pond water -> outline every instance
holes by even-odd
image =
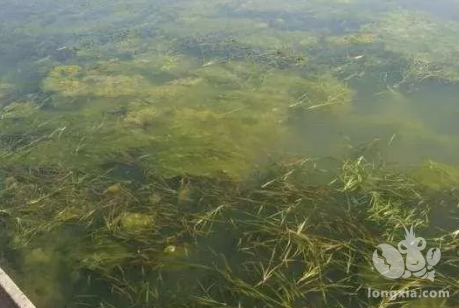
[[[0,263],[39,308],[90,307],[106,308],[199,307],[459,307],[459,220],[459,120],[459,1],[365,0],[167,0],[24,1],[0,0]],[[367,296],[367,289],[393,291],[448,291],[448,298],[387,298]],[[406,243],[409,253],[394,249],[402,258],[402,270],[396,280],[387,278],[381,268],[392,262],[383,243],[396,245]],[[441,249],[441,260],[435,264],[427,249],[414,261],[414,237],[402,226],[412,226],[428,247]],[[412,261],[427,265],[414,269]]]

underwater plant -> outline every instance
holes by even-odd
[[[413,78],[418,82],[428,78],[443,80],[454,82],[458,80],[456,63],[455,59],[458,53],[458,49],[453,42],[459,28],[458,24],[454,22],[444,22],[426,13],[405,10],[395,13],[393,12],[383,15],[377,23],[365,26],[364,29],[371,31],[375,34],[376,40],[382,42],[386,50],[392,52],[402,55],[407,61],[409,65],[406,70],[406,78]]]
[[[0,38],[2,73],[0,99],[0,262],[40,308],[124,307],[139,308],[252,307],[256,308],[337,307],[416,307],[426,305],[454,307],[459,303],[457,224],[459,195],[456,160],[459,140],[453,133],[440,133],[418,117],[404,84],[439,79],[455,81],[455,21],[442,24],[430,15],[402,11],[386,13],[398,4],[365,0],[290,1],[258,0],[175,1],[115,0],[79,4],[44,0],[43,6],[27,3],[44,17],[26,16],[27,26],[0,11]],[[434,301],[401,298],[395,300],[368,298],[367,287],[399,291],[409,287],[418,292],[425,287],[411,277],[403,281],[388,281],[372,266],[374,247],[400,237],[400,223],[415,227],[441,250],[441,261],[436,264],[435,280],[428,288],[451,291],[449,299]],[[10,59],[27,58],[18,68]]]

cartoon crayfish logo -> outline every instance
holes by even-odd
[[[410,231],[408,231],[404,224],[401,222],[406,232],[405,239],[399,242],[397,249],[388,244],[381,244],[377,246],[382,250],[382,258],[378,254],[378,250],[376,249],[373,254],[373,263],[379,273],[390,279],[408,278],[412,275],[416,277],[421,277],[421,279],[428,279],[434,282],[435,270],[431,269],[439,262],[441,255],[439,248],[432,248],[427,251],[426,258],[420,253],[426,246],[426,242],[424,238],[415,236],[412,224]],[[406,255],[405,261],[402,255]],[[428,265],[426,267],[426,260]]]

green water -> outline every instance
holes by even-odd
[[[97,1],[1,0],[0,19],[0,263],[39,308],[90,307],[106,308],[221,307],[459,307],[458,211],[459,159],[459,44],[459,1],[291,0],[253,0]],[[434,281],[417,278],[390,280],[379,274],[372,264],[373,252],[381,242],[396,245],[405,235],[400,222],[417,227],[415,232],[427,240],[427,247],[440,247],[442,255]],[[392,301],[366,296],[368,288],[391,290],[449,290],[449,298],[426,299],[402,298]]]

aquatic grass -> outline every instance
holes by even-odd
[[[359,158],[355,161],[349,160],[343,162],[342,175],[332,183],[327,194],[320,187],[295,186],[294,177],[285,176],[296,168],[304,168],[305,160],[292,165],[281,165],[278,177],[267,186],[265,181],[257,184],[265,188],[239,190],[229,181],[215,183],[195,178],[188,184],[201,197],[190,199],[187,204],[198,202],[194,207],[178,209],[171,204],[176,202],[182,181],[157,178],[150,178],[150,184],[142,187],[134,194],[129,185],[109,190],[114,179],[97,177],[90,180],[86,177],[85,182],[90,183],[99,193],[93,196],[93,202],[103,202],[104,206],[95,206],[90,216],[84,210],[76,221],[90,232],[85,238],[96,250],[90,253],[79,266],[82,270],[90,270],[90,275],[108,283],[113,293],[126,299],[136,306],[142,307],[150,301],[162,301],[163,296],[155,293],[127,273],[133,271],[151,272],[147,276],[152,287],[152,277],[163,277],[163,283],[169,268],[177,266],[183,271],[198,267],[213,277],[220,277],[208,286],[201,285],[202,295],[192,294],[188,297],[177,300],[197,305],[227,305],[237,307],[239,302],[256,307],[290,307],[313,297],[319,302],[342,303],[343,297],[352,296],[361,284],[353,268],[367,268],[370,262],[371,246],[378,241],[371,229],[361,228],[366,225],[364,213],[381,203],[381,198],[412,198],[417,194],[405,195],[413,188],[410,184],[398,190],[395,184],[402,180],[387,175],[381,176],[385,172]],[[161,257],[164,248],[184,236],[199,242],[199,246],[192,245],[190,249],[199,255],[201,250],[221,237],[222,231],[226,234],[225,241],[235,240],[237,256],[229,258],[220,252],[223,246],[217,244],[211,264],[201,264],[206,258],[194,265],[192,260],[176,261]],[[123,231],[119,224],[126,212],[143,210],[137,204],[149,196],[153,190],[158,196],[143,211],[155,212],[155,224],[136,235]],[[377,210],[371,217],[382,226],[388,226],[387,217],[401,215],[397,212],[383,217]],[[412,209],[410,214],[403,216],[406,224],[421,211]],[[349,180],[356,177],[360,179],[353,185],[348,185]],[[150,232],[150,227],[159,230],[157,236]],[[347,200],[351,207],[342,204],[340,200]],[[219,199],[220,206],[209,206]],[[57,198],[55,194],[47,196],[47,200]],[[363,300],[357,296],[359,304],[364,306]],[[161,208],[155,208],[153,204],[161,204]],[[52,230],[41,227],[42,232]],[[368,174],[368,170],[379,175]],[[170,228],[175,225],[176,232]],[[198,212],[189,214],[190,210]]]
[[[108,289],[114,303],[122,299],[135,307],[144,307],[152,301],[159,303],[169,302],[178,304],[214,302],[237,306],[240,302],[256,307],[290,307],[313,299],[318,303],[341,305],[353,296],[352,302],[364,306],[365,300],[354,294],[363,284],[359,272],[368,270],[372,248],[380,241],[394,239],[398,232],[376,230],[395,230],[398,223],[390,222],[390,217],[397,217],[407,224],[428,215],[429,203],[422,197],[425,192],[419,183],[384,164],[366,160],[367,146],[357,149],[356,154],[343,160],[339,169],[329,171],[337,178],[320,185],[309,179],[319,171],[314,160],[305,158],[277,163],[260,175],[256,182],[243,183],[222,175],[217,179],[190,174],[177,177],[159,176],[153,171],[142,172],[141,180],[116,176],[115,168],[101,166],[92,172],[52,165],[36,167],[9,167],[10,161],[4,161],[3,175],[7,179],[4,193],[9,206],[1,208],[5,214],[3,220],[11,225],[8,237],[13,238],[16,244],[11,246],[13,250],[25,252],[31,244],[41,241],[49,234],[67,228],[80,229],[79,245],[87,247],[77,252],[67,261],[85,277],[92,277]],[[186,286],[173,278],[197,271],[199,275],[186,278],[190,285]],[[184,295],[179,298],[174,297],[174,291]],[[228,254],[228,248],[234,249],[235,255]],[[199,291],[195,289],[197,279],[200,284]],[[438,283],[452,285],[448,280]]]
[[[12,268],[20,269],[32,258],[31,284],[21,280],[21,285],[45,306],[106,307],[365,307],[384,307],[406,304],[402,301],[370,300],[362,292],[366,286],[383,286],[396,291],[407,286],[420,287],[412,281],[402,283],[384,280],[372,268],[371,256],[376,246],[385,241],[398,240],[403,230],[394,218],[428,232],[438,201],[443,200],[442,210],[455,206],[455,171],[435,163],[428,166],[434,175],[421,172],[406,176],[404,168],[384,163],[375,143],[353,149],[351,155],[328,163],[299,154],[276,158],[271,166],[257,152],[272,151],[268,144],[280,140],[291,132],[284,124],[331,113],[334,120],[342,118],[350,111],[353,93],[345,82],[373,74],[369,68],[392,69],[387,53],[375,51],[380,46],[371,42],[372,36],[351,36],[351,46],[340,48],[325,47],[308,33],[276,30],[270,25],[250,19],[237,27],[252,25],[277,38],[286,33],[279,46],[267,46],[251,35],[254,29],[245,29],[241,35],[225,28],[227,23],[215,15],[222,4],[239,11],[268,11],[278,8],[277,4],[232,3],[206,3],[204,11],[163,9],[174,28],[165,28],[152,40],[144,41],[126,29],[128,40],[112,35],[93,37],[96,49],[79,51],[79,59],[50,68],[43,89],[56,91],[44,105],[17,102],[1,112],[0,153],[0,221],[6,228],[2,232],[3,254],[14,254]],[[435,238],[444,252],[445,267],[440,269],[434,287],[456,289],[458,284],[447,273],[457,271],[454,254],[457,249],[455,230],[435,230],[447,236]],[[35,294],[36,282],[41,276],[40,267],[52,273],[61,272],[74,277],[65,281],[65,302],[56,299],[55,294]],[[420,59],[405,67],[422,80],[435,69],[431,62]],[[148,30],[151,26],[151,15],[139,29]],[[325,7],[321,4],[318,16],[330,10],[328,1]],[[306,42],[287,42],[304,36]],[[51,290],[54,284],[47,280],[43,284]],[[272,137],[265,144],[260,138],[268,135]],[[194,4],[177,3],[178,7],[190,7]],[[183,27],[192,24],[200,27],[188,30]],[[77,29],[84,34],[90,27]],[[441,184],[431,185],[439,177]],[[457,291],[450,301],[457,301]],[[355,46],[363,40],[365,47]]]
[[[371,25],[365,26],[376,34],[377,39],[381,41],[384,45],[386,50],[395,52],[403,56],[407,61],[405,75],[402,81],[421,82],[427,79],[436,79],[454,82],[457,78],[450,60],[455,57],[457,49],[451,45],[457,30],[457,25],[453,22],[444,22],[440,21],[435,17],[423,12],[411,12],[406,10],[395,13],[392,12],[385,14],[379,22],[378,26]]]

